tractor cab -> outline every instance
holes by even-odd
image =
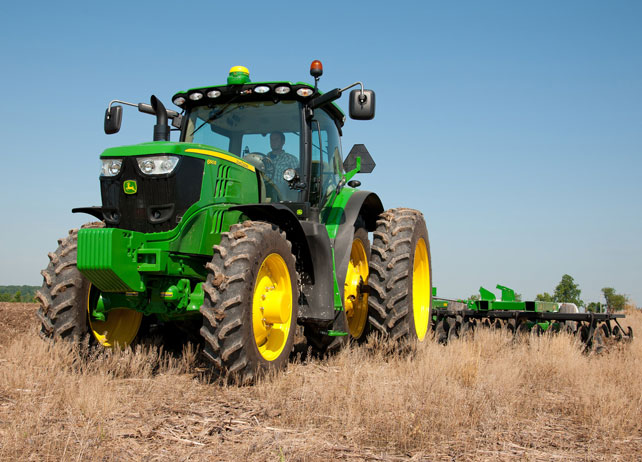
[[[314,215],[324,206],[341,181],[344,171],[340,137],[346,115],[332,101],[340,96],[342,90],[336,89],[322,95],[315,86],[306,83],[278,82],[251,83],[247,68],[236,66],[231,69],[226,85],[197,88],[175,94],[172,101],[185,111],[182,122],[180,141],[210,146],[239,157],[256,168],[261,184],[260,202],[294,204],[299,211],[298,204],[306,204]],[[363,90],[371,102],[367,119],[374,115],[374,92]],[[311,72],[317,81],[320,76],[320,63],[315,61]]]

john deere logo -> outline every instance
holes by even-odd
[[[125,194],[135,194],[137,191],[137,184],[135,180],[126,180],[123,185],[124,190]]]

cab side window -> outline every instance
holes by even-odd
[[[342,172],[342,158],[340,138],[337,126],[334,121],[325,111],[318,109],[312,122],[311,128],[312,140],[312,172],[313,186],[311,192],[311,202],[315,205],[324,206],[330,194],[335,190],[336,186],[340,180]]]

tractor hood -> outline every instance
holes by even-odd
[[[202,159],[211,162],[213,158],[223,160],[234,164],[255,173],[255,167],[234,154],[208,145],[194,143],[176,142],[147,142],[145,143],[109,148],[104,151],[99,158],[103,159],[131,157],[159,155],[182,155]]]

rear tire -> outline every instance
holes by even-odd
[[[205,294],[204,303],[200,310],[203,315],[201,334],[205,341],[204,355],[222,372],[238,378],[243,383],[250,382],[259,374],[268,370],[281,368],[286,365],[293,347],[297,320],[299,291],[294,257],[291,250],[291,244],[277,227],[265,222],[247,221],[231,227],[229,232],[222,234],[220,245],[215,246],[212,261],[206,265],[209,273],[203,287]]]
[[[379,216],[373,238],[369,284],[371,289],[369,299],[369,322],[371,327],[382,334],[395,340],[408,339],[421,342],[426,338],[432,317],[432,294],[430,249],[427,229],[422,213],[416,210],[400,208],[386,211]]]

